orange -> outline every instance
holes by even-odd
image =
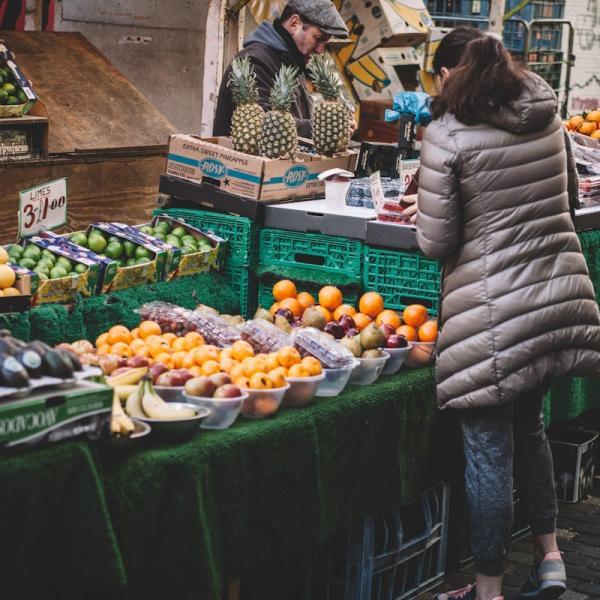
[[[288,377],[298,378],[302,378],[309,377],[310,373],[307,367],[301,363],[295,364],[290,367],[288,371]]]
[[[318,296],[319,304],[327,309],[332,311],[342,305],[343,300],[341,291],[337,288],[333,286],[324,286],[319,292]]]
[[[170,369],[174,368],[174,361],[172,357],[169,353],[165,352],[163,352],[154,357],[156,361],[156,362],[164,364],[166,366]]]
[[[279,304],[280,303],[276,302],[272,304],[269,310],[270,315],[274,315],[277,311],[279,308]]]
[[[252,375],[250,379],[250,388],[255,389],[272,389],[274,386],[272,381],[265,372],[259,372]]]
[[[219,361],[219,351],[217,347],[210,345],[204,345],[196,348],[193,352],[196,364],[201,365],[205,362],[209,360],[217,362]]]
[[[183,368],[189,368],[183,366],[183,362],[187,354],[183,351],[178,351],[176,352],[175,352],[171,355],[173,360],[174,366],[176,369]]]
[[[110,354],[111,352],[111,345],[104,343],[97,347],[97,354],[104,355]]]
[[[215,374],[221,371],[220,365],[217,361],[213,360],[208,360],[203,363],[201,367],[201,371],[203,375],[208,376]]]
[[[130,333],[133,339],[139,339],[139,328],[133,328]]]
[[[315,308],[319,310],[327,322],[330,322],[332,319],[332,315],[330,311],[326,308],[320,305],[316,305]]]
[[[98,348],[102,346],[107,344],[108,334],[109,333],[104,333],[99,336],[98,337],[95,342],[95,346]]]
[[[139,339],[133,339],[129,345],[133,353],[135,354],[140,350],[143,348],[147,348],[146,347],[145,341],[138,338]]]
[[[300,354],[296,348],[289,346],[287,346],[280,349],[278,353],[278,359],[280,365],[289,369],[293,365],[301,362],[302,358]]]
[[[155,335],[160,336],[162,332],[159,324],[153,321],[147,320],[141,322],[139,326],[139,337],[142,339],[146,339],[151,335]]]
[[[600,129],[596,129],[596,130],[592,132],[591,137],[595,139],[600,139]]]
[[[275,388],[286,387],[286,380],[285,378],[287,374],[287,370],[283,367],[279,367],[270,371],[266,374],[272,382]]]
[[[241,363],[237,363],[239,364],[234,365],[230,371],[229,373],[230,377],[234,382],[238,379],[242,377],[245,377],[244,372],[244,367]]]
[[[357,313],[356,309],[352,306],[347,304],[343,304],[336,308],[333,314],[333,319],[337,321],[342,315],[346,315],[353,316]]]
[[[221,357],[219,363],[222,371],[228,373],[231,371],[234,366],[240,364],[239,362],[234,360],[234,359],[226,357]]]
[[[165,353],[170,355],[171,350],[169,344],[164,340],[157,338],[160,340],[148,345],[150,355],[154,358],[157,358],[161,354]]]
[[[166,333],[161,335],[162,339],[166,341],[169,345],[171,347],[173,343],[177,338],[176,334],[170,333]]]
[[[316,376],[322,373],[322,366],[319,360],[312,356],[308,356],[302,359],[301,363],[308,371],[310,376]]]
[[[113,344],[111,349],[111,353],[119,356],[128,358],[133,356],[133,351],[127,343],[123,342],[118,342]]]
[[[437,321],[433,320],[430,320],[426,322],[419,328],[417,333],[419,341],[424,342],[434,342],[437,338],[438,332],[438,328]]]
[[[376,320],[376,324],[379,326],[383,324],[391,325],[396,330],[401,324],[401,319],[398,313],[393,310],[387,309],[382,312],[377,316]]]
[[[182,337],[178,337],[172,342],[171,347],[173,351],[173,352],[177,352],[184,351],[185,349],[185,339]]]
[[[585,117],[587,121],[594,121],[600,125],[600,110],[596,109],[588,112]]]
[[[140,348],[134,353],[135,355],[140,357],[149,358],[150,356],[149,349],[148,347],[144,345],[144,346]]]
[[[278,354],[277,352],[273,352],[269,354],[268,354],[266,358],[266,363],[268,371],[270,371],[278,368],[280,365],[279,366]]]
[[[405,337],[407,341],[416,341],[417,337],[417,332],[415,328],[409,325],[401,325],[396,331],[397,335]]]
[[[302,292],[297,295],[296,299],[300,304],[303,310],[315,304],[315,299],[310,293],[306,292]]]
[[[232,348],[228,347],[229,348],[222,349],[220,352],[220,360],[222,360],[225,358],[233,359],[232,350]]]
[[[253,347],[247,342],[243,340],[238,340],[232,345],[231,350],[231,357],[240,362],[249,357],[253,357],[255,354]]]
[[[297,292],[296,285],[290,280],[281,280],[276,283],[273,287],[272,292],[273,296],[276,301],[279,301],[290,298],[296,298]]]
[[[302,316],[303,310],[301,305],[296,298],[287,298],[279,301],[279,309],[285,309],[290,310],[294,317],[298,317]]]
[[[362,295],[359,302],[359,308],[360,312],[372,318],[376,318],[384,309],[384,301],[380,294],[371,291]]]
[[[196,365],[194,365],[188,368],[190,372],[194,377],[198,377],[202,375],[201,369],[202,368]]]
[[[181,368],[185,368],[189,369],[196,364],[195,354],[193,350],[192,351],[184,352],[184,355],[181,360]]]
[[[183,349],[187,351],[191,350],[204,344],[204,339],[201,334],[195,331],[192,331],[185,334],[184,339],[184,345]]]
[[[249,389],[250,387],[250,381],[247,377],[243,376],[242,376],[232,380],[239,388],[245,389]]]
[[[570,129],[575,130],[577,130],[579,125],[584,121],[583,117],[580,115],[576,115],[572,117],[571,117],[568,122]]]
[[[417,328],[427,321],[428,317],[428,313],[427,308],[423,306],[418,304],[414,304],[406,307],[403,312],[402,317],[403,322],[407,325]]]
[[[361,331],[367,327],[372,321],[370,317],[362,313],[357,313],[352,317],[358,330]]]
[[[578,131],[582,134],[590,136],[594,130],[595,131],[598,127],[598,124],[594,121],[583,121],[578,127]]]
[[[267,364],[266,359],[262,358],[254,357],[248,357],[242,361],[242,365],[244,369],[244,376],[250,377],[254,374],[258,372],[263,372],[267,371]]]
[[[109,329],[108,334],[107,343],[112,345],[118,342],[123,342],[127,344],[132,340],[131,333],[125,326],[121,325],[115,325]]]

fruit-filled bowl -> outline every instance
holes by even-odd
[[[405,366],[414,368],[415,367],[421,367],[431,365],[435,362],[435,352],[436,342],[413,342],[405,361]]]
[[[184,397],[186,402],[195,406],[210,409],[210,414],[201,422],[201,428],[206,429],[227,429],[234,423],[238,416],[243,403],[248,397],[248,393],[243,393],[239,397],[224,398],[192,396],[184,393]]]
[[[281,404],[285,407],[292,407],[297,408],[306,406],[311,403],[321,382],[325,379],[325,372],[309,377],[286,377],[286,381],[290,384],[290,388],[286,393]]]
[[[146,417],[137,417],[142,421],[151,425],[151,436],[157,438],[168,441],[177,441],[185,439],[193,435],[198,429],[202,420],[206,418],[210,413],[209,409],[192,404],[177,402],[169,403],[170,410],[182,413],[180,418],[164,419],[157,419]]]
[[[286,393],[291,388],[289,383],[283,387],[267,389],[242,389],[242,392],[249,396],[244,401],[241,408],[241,412],[245,417],[258,419],[267,417],[276,413]]]
[[[375,357],[364,357],[359,358],[359,364],[357,368],[353,370],[350,379],[350,384],[361,385],[369,385],[375,382],[382,374],[384,367],[390,356],[387,350],[381,352],[379,356]]]
[[[320,383],[315,395],[318,397],[329,397],[338,396],[344,389],[347,384],[354,369],[359,366],[360,362],[356,359],[353,363],[345,367],[334,369],[323,369],[325,377]]]
[[[112,435],[107,438],[108,445],[112,450],[119,451],[126,451],[140,446],[144,443],[145,439],[151,432],[151,426],[147,423],[137,418],[133,418],[134,431],[128,435]]]
[[[404,364],[413,343],[409,342],[407,346],[403,348],[386,348],[385,350],[390,356],[383,368],[382,375],[392,375],[398,373]]]

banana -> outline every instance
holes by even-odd
[[[126,401],[129,396],[133,393],[137,393],[138,385],[119,385],[114,388],[115,392],[119,398],[120,401],[122,402]]]
[[[148,367],[141,367],[137,368],[133,368],[114,377],[107,378],[106,382],[109,386],[114,388],[118,386],[130,385],[134,385],[140,382],[141,380],[148,371]]]
[[[119,398],[116,392],[114,392],[113,399],[111,421],[111,431],[116,434],[123,434],[127,435],[131,433],[135,430],[135,426],[129,417],[124,412]]]
[[[139,418],[146,418],[147,415],[143,412],[140,400],[141,400],[141,396],[139,390],[137,389],[128,396],[126,401],[125,410],[129,416]],[[139,386],[140,390],[144,384],[140,384]]]
[[[143,381],[140,387],[141,405],[143,410],[149,418],[160,420],[181,420],[193,418],[197,414],[195,410],[191,408],[188,409],[176,410],[158,396],[155,392],[150,381]]]

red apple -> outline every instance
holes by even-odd
[[[343,327],[337,322],[328,322],[324,328],[324,332],[330,334],[336,339],[342,339],[345,335],[345,331]]]
[[[149,365],[148,360],[144,357],[139,356],[136,356],[129,358],[127,362],[127,366],[134,368],[146,367]]]
[[[394,334],[395,335],[391,335],[387,338],[386,345],[387,348],[405,348],[409,345],[405,337]]]
[[[152,365],[149,370],[154,384],[156,383],[157,379],[161,374],[165,373],[169,370],[167,366],[160,362],[157,362]]]
[[[190,370],[185,368],[182,368],[171,371],[174,373],[177,373],[179,376],[183,381],[183,386],[189,380],[193,378],[195,376],[189,371]]]
[[[227,373],[221,372],[210,376],[210,380],[212,381],[216,388],[219,388],[226,385],[231,384],[231,378]]]
[[[383,334],[385,339],[387,340],[390,336],[395,335],[396,332],[394,328],[390,325],[386,324],[383,324],[379,326],[379,328]]]
[[[359,330],[355,328],[350,328],[346,333],[346,337],[353,337],[360,334]]]
[[[344,314],[339,318],[338,322],[343,328],[346,333],[350,330],[356,328],[356,326],[355,322],[351,316],[349,315]]]
[[[228,384],[218,387],[214,393],[214,398],[239,398],[242,394],[241,390],[236,385],[232,384]]]

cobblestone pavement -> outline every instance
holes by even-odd
[[[557,532],[560,548],[563,552],[569,580],[567,592],[561,596],[561,600],[577,600],[600,599],[600,479],[596,479],[596,483],[594,495],[577,504],[561,504]],[[504,580],[504,600],[514,600],[518,598],[518,591],[528,577],[532,563],[532,546],[531,535],[512,544]],[[461,588],[474,580],[473,567],[448,574],[446,583],[435,591]],[[428,593],[420,596],[417,600],[431,600],[436,594]]]

